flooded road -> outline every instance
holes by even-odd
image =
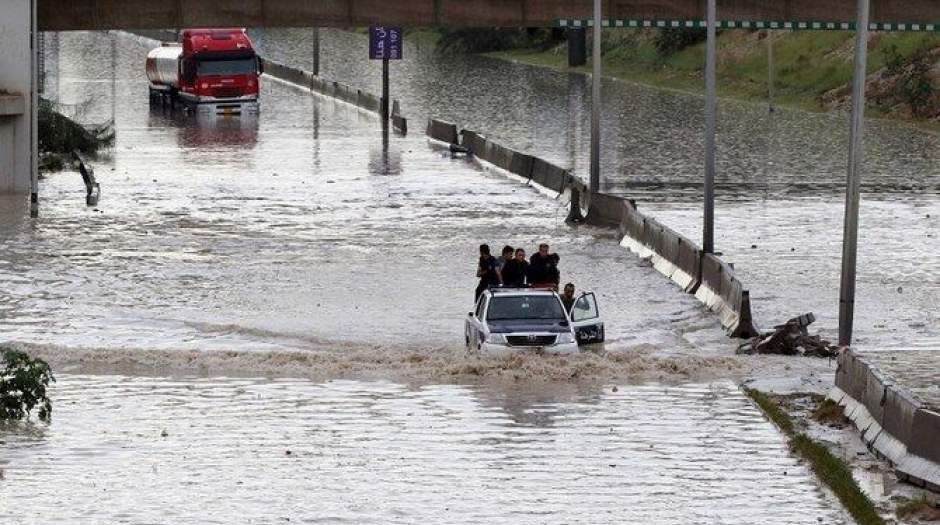
[[[611,231],[590,228],[572,229],[565,225],[566,204],[430,149],[421,133],[392,138],[385,149],[375,116],[268,78],[263,84],[263,110],[258,117],[200,121],[150,111],[141,61],[152,42],[119,35],[78,33],[61,35],[58,76],[48,80],[64,103],[82,104],[82,119],[96,123],[114,117],[118,138],[111,157],[94,164],[103,187],[99,208],[84,208],[79,177],[73,173],[54,174],[42,183],[43,219],[34,223],[9,207],[0,236],[0,285],[4,290],[0,319],[5,339],[42,345],[55,362],[68,361],[70,348],[106,349],[101,358],[120,360],[137,350],[333,351],[341,358],[388,348],[463,352],[463,319],[472,306],[478,244],[487,241],[498,251],[506,243],[533,251],[539,242],[549,242],[561,256],[562,279],[599,292],[611,349],[657,349],[694,354],[727,355],[733,344],[725,339],[716,320],[691,297],[676,293],[670,283],[618,245]]]
[[[754,313],[762,329],[812,310],[825,337],[837,339],[842,223],[848,135],[847,115],[814,114],[783,108],[769,115],[765,105],[723,100],[719,103],[716,205],[716,245],[750,289]],[[860,349],[940,347],[940,222],[940,135],[901,122],[868,119],[860,226],[855,342]],[[440,56],[411,44],[405,48],[405,59],[391,66],[392,96],[401,99],[406,116],[443,118],[494,137],[499,142],[552,160],[584,177],[589,172],[590,79],[478,56]],[[642,209],[694,240],[702,238],[703,98],[605,79],[602,119],[602,183],[606,191],[635,198]],[[321,30],[321,71],[323,76],[376,92],[380,89],[380,67],[367,61],[365,35],[333,30]],[[256,30],[263,51],[274,59],[309,68],[312,63],[310,29]]]
[[[0,464],[6,473],[0,487],[0,522],[15,524],[40,523],[466,523],[611,523],[839,524],[850,522],[814,487],[810,471],[787,454],[784,441],[734,385],[726,382],[671,387],[659,385],[599,389],[556,385],[547,391],[525,385],[506,390],[462,385],[411,387],[393,383],[337,381],[317,384],[299,380],[203,379],[190,381],[114,376],[65,376],[56,388],[57,412],[52,426],[3,436],[6,442]]]
[[[70,33],[48,40],[49,96],[70,106],[85,123],[114,120],[118,138],[112,153],[94,163],[103,191],[99,207],[86,209],[77,173],[52,174],[42,182],[42,219],[29,221],[19,199],[0,202],[0,342],[24,345],[53,363],[60,380],[52,392],[55,408],[52,425],[17,425],[0,429],[0,521],[18,523],[151,522],[173,519],[202,523],[282,521],[436,523],[847,523],[839,506],[824,496],[809,473],[789,455],[781,438],[732,383],[751,372],[792,375],[793,359],[735,357],[714,315],[621,247],[612,231],[564,225],[565,203],[431,149],[420,132],[383,143],[375,117],[266,77],[259,117],[200,121],[149,110],[142,58],[153,43],[125,35]],[[547,241],[561,256],[562,279],[598,292],[609,340],[604,349],[569,358],[528,356],[502,360],[473,357],[463,351],[462,319],[470,308],[478,243],[528,247]],[[582,80],[505,64],[495,71],[515,88],[486,87],[490,104],[441,86],[427,95],[463,101],[443,107],[445,116],[497,134],[527,128],[511,142],[578,168],[587,154],[581,140],[568,141],[536,108],[538,98],[513,105],[519,75],[538,75],[547,101],[585,87]],[[784,246],[761,242],[749,261],[737,260],[752,290],[781,312],[828,304],[822,295],[795,288],[788,268],[762,262]],[[692,229],[696,221],[691,178],[652,180],[667,191],[649,205],[670,224]],[[726,207],[744,218],[767,212],[759,228],[786,231],[768,207],[740,192]],[[833,220],[800,222],[797,211],[814,200],[791,196],[794,224],[810,224],[825,232]],[[896,312],[937,311],[902,292]],[[414,118],[423,102],[402,92],[405,114]],[[818,377],[832,375],[825,363],[798,361]],[[797,240],[794,265],[805,263],[811,245]],[[927,190],[908,201],[932,209],[936,204]],[[571,136],[587,132],[580,109]],[[261,39],[266,51],[278,41],[272,31]],[[660,94],[662,104],[679,104],[672,94]],[[679,154],[675,166],[695,171]],[[820,287],[807,272],[804,286]],[[889,286],[899,278],[882,271]],[[937,254],[925,249],[928,267]],[[819,242],[831,247],[834,232]]]

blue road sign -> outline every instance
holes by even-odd
[[[370,29],[370,59],[376,60],[385,59],[398,60],[402,58],[402,31],[400,27],[372,26]]]

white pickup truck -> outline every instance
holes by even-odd
[[[579,352],[579,344],[604,342],[604,325],[600,319],[595,296],[592,292],[583,293],[576,300],[570,313],[566,312],[560,297],[555,291],[526,288],[491,288],[481,295],[474,310],[468,313],[465,323],[465,341],[468,349],[476,350],[486,354],[497,355],[523,351],[529,351],[559,354],[570,354]]]

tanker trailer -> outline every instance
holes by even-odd
[[[238,114],[244,112],[257,112],[259,108],[258,100],[260,84],[261,64],[244,29],[189,29],[182,31],[179,43],[164,43],[159,47],[151,50],[147,57],[146,66],[151,101],[174,106],[181,105],[187,110],[220,114]]]

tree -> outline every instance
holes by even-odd
[[[28,418],[30,413],[35,407],[39,407],[37,415],[41,421],[50,422],[52,410],[51,402],[47,396],[47,386],[55,379],[48,364],[40,359],[34,359],[24,352],[8,348],[0,347],[0,405],[0,420],[18,420]]]

